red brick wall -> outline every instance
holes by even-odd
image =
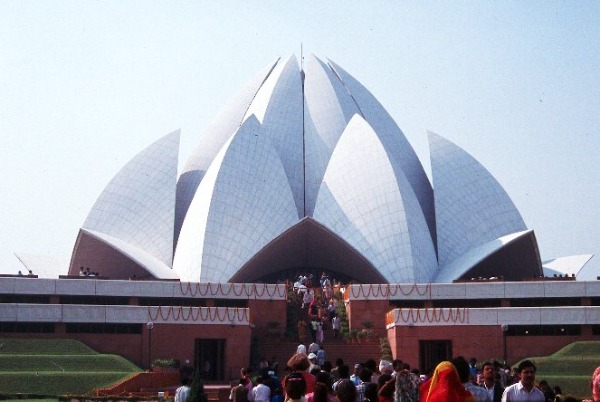
[[[388,300],[372,300],[364,301],[352,300],[347,306],[347,312],[350,329],[356,329],[360,330],[364,328],[363,323],[367,321],[373,323],[373,329],[378,336],[385,336],[386,314],[390,308]]]
[[[239,368],[248,365],[250,354],[251,328],[247,326],[213,325],[167,325],[155,323],[152,333],[152,359],[161,358],[171,358],[178,359],[183,363],[188,359],[192,365],[194,361],[194,349],[195,339],[225,339],[225,378],[228,381],[238,377]],[[144,336],[145,349],[147,352],[147,330]]]
[[[287,300],[248,300],[248,306],[250,311],[251,321],[255,326],[255,336],[266,336],[266,324],[270,321],[275,321],[280,323],[278,329],[281,333],[285,332],[286,327],[287,309]]]
[[[493,358],[503,358],[504,351],[503,342],[503,334],[499,326],[441,326],[437,327],[423,326],[398,326],[387,331],[394,358],[399,358],[407,362],[413,367],[419,367],[419,340],[452,340],[452,356],[462,355],[468,359],[474,357],[480,362]],[[583,331],[581,336],[521,336],[517,337],[511,336],[507,337],[507,356],[510,365],[526,357],[549,355],[570,343],[583,340],[598,340],[587,331]]]
[[[165,373],[143,372],[135,375],[111,387],[96,390],[96,396],[103,396],[126,395],[130,392],[138,392],[143,389],[157,389],[171,387],[177,387],[180,383],[180,376],[179,372],[171,373]]]

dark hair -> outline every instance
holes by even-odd
[[[306,381],[304,377],[301,373],[292,373],[286,376],[284,381],[286,393],[287,396],[292,399],[299,399],[306,394]]]
[[[529,367],[533,368],[534,372],[538,371],[537,370],[537,368],[533,362],[534,361],[528,360],[524,360],[518,365],[517,369],[519,373],[523,371],[525,368],[529,368]]]
[[[332,390],[331,384],[331,380],[330,375],[326,372],[318,372],[315,377],[315,384],[313,402],[327,402],[328,398],[328,393]]]
[[[496,365],[492,362],[488,360],[488,361],[483,362],[481,366],[482,369],[482,371],[485,366],[492,366],[495,370],[496,366]]]
[[[350,369],[348,365],[344,364],[340,366],[339,365],[338,371],[340,379],[348,379],[350,376]]]
[[[311,369],[309,373],[314,376],[315,376],[322,371],[319,369],[321,368],[315,367],[312,369]]]
[[[344,364],[344,362],[342,358],[337,358],[335,362],[336,366],[338,366],[338,367]]]
[[[337,401],[342,402],[356,402],[357,392],[355,384],[349,379],[344,379],[339,381],[336,390],[336,397]]]
[[[396,370],[402,369],[403,361],[399,359],[394,359],[392,362],[393,369]]]
[[[322,366],[322,370],[327,372],[331,372],[332,368],[332,365],[330,361],[325,361]]]
[[[362,368],[361,368],[358,375],[361,381],[364,382],[369,382],[373,374],[373,371],[368,368],[364,367]]]
[[[470,370],[469,363],[463,356],[459,356],[459,357],[454,358],[451,362],[455,367],[458,373],[461,383],[465,383],[469,381]]]
[[[377,362],[373,359],[369,359],[363,363],[363,367],[365,367],[371,370],[372,373],[376,371],[377,369]]]

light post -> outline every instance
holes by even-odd
[[[501,329],[503,333],[503,353],[504,363],[507,364],[507,339],[506,339],[508,328],[509,330],[509,326],[505,324],[501,324]]]
[[[148,331],[148,371],[151,371],[151,361],[152,363],[151,356],[151,339],[152,331],[154,327],[154,323],[150,321],[146,324]]]

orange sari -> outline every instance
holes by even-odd
[[[421,385],[420,390],[421,395],[420,402],[475,402],[474,398],[470,392],[466,390],[460,381],[456,368],[448,361],[442,361],[436,368],[432,377],[427,381]]]

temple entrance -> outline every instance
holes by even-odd
[[[320,278],[322,271],[326,271],[331,279],[340,280],[346,284],[351,278],[361,283],[387,283],[386,279],[382,276],[366,258],[359,253],[349,244],[337,235],[310,217],[305,217],[297,224],[283,233],[258,252],[240,268],[238,272],[228,280],[233,283],[244,283],[257,282],[278,283],[284,280],[291,280],[297,278],[299,274],[306,275],[312,273],[316,279]]]
[[[194,366],[200,370],[201,378],[207,381],[223,381],[225,378],[224,374],[225,350],[225,339],[196,339],[195,342]]]
[[[448,360],[452,359],[452,340],[421,340],[419,343],[419,358],[420,370],[423,371],[431,369],[432,370],[442,361]]]

